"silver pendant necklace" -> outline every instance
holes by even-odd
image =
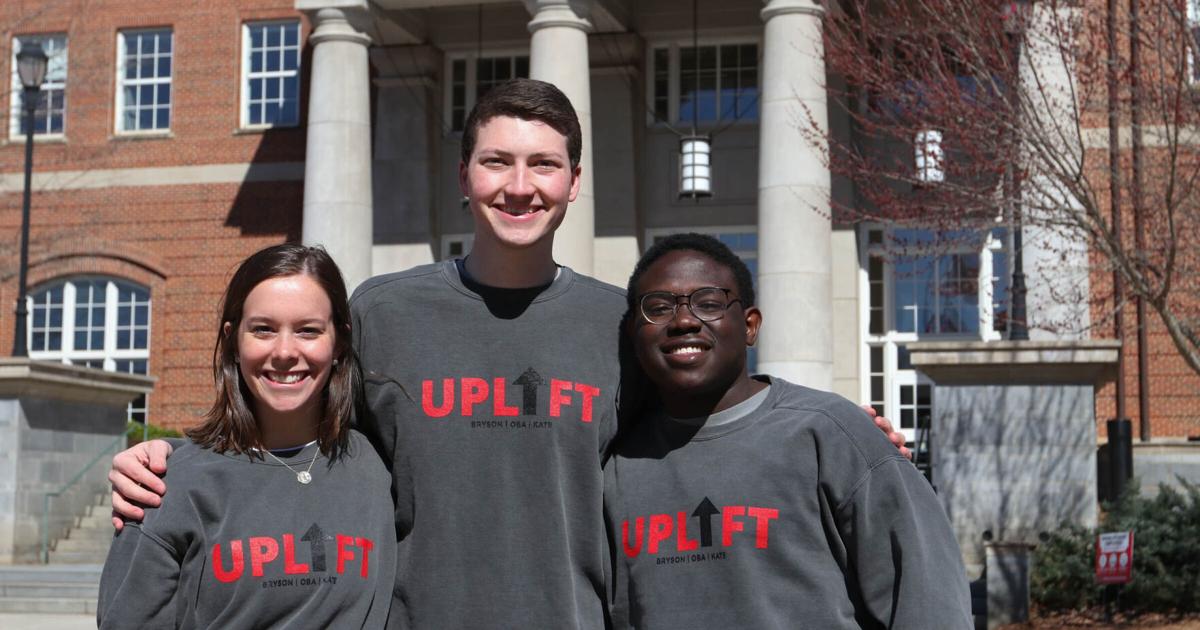
[[[282,460],[269,450],[265,450],[265,452],[296,475],[298,483],[306,485],[312,482],[312,477],[310,472],[313,465],[320,454],[319,446],[317,451],[310,462],[307,469],[302,471],[298,471]]]

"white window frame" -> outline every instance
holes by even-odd
[[[993,253],[1008,250],[1005,242],[989,232],[980,248],[947,253],[979,253],[978,292],[979,333],[950,333],[938,334],[897,331],[895,319],[895,275],[893,262],[888,257],[883,260],[883,332],[875,335],[870,330],[871,305],[869,265],[871,256],[885,247],[868,243],[870,231],[883,232],[885,244],[894,227],[875,224],[863,224],[858,234],[859,268],[858,280],[860,337],[863,341],[860,348],[860,398],[881,405],[883,412],[911,444],[919,439],[914,419],[914,428],[901,428],[900,387],[932,386],[933,382],[916,369],[899,369],[899,348],[920,340],[974,339],[985,341],[996,341],[1003,338],[1003,333],[993,330]],[[870,353],[872,347],[882,348],[884,401],[872,400]]]
[[[100,368],[107,371],[117,371],[117,361],[146,361],[147,374],[150,366],[151,330],[153,302],[149,288],[121,278],[93,275],[83,275],[56,280],[36,287],[27,298],[27,345],[31,359],[55,361],[70,365],[94,365],[98,363]],[[77,283],[104,281],[104,307],[103,342],[101,349],[75,350],[75,321],[78,292]],[[57,350],[33,350],[33,318],[34,296],[59,285],[63,287],[61,339],[61,348]],[[118,327],[118,309],[121,304],[118,283],[144,291],[146,295],[146,325],[136,325],[136,309],[140,302],[131,305],[129,330],[131,335],[140,327],[146,330],[146,348],[122,349],[117,347]],[[148,402],[140,397],[128,405],[128,411],[131,415],[136,413],[146,417]]]
[[[453,65],[455,61],[464,61],[464,106],[463,113],[464,125],[468,115],[476,103],[477,79],[477,61],[481,59],[493,59],[508,58],[514,69],[518,57],[530,57],[530,48],[500,48],[484,51],[468,51],[450,52],[445,56],[443,102],[443,118],[447,133],[461,134],[463,129],[454,129],[453,112],[454,108],[453,97]]]
[[[293,19],[250,21],[242,23],[242,52],[241,56],[239,125],[240,129],[262,129],[295,127],[299,125],[300,119],[302,56],[303,48],[301,21]],[[252,80],[263,79],[288,79],[295,78],[297,87],[296,100],[296,120],[291,122],[275,123],[250,123],[250,84]],[[251,30],[256,27],[270,27],[273,26],[295,26],[297,42],[295,47],[296,57],[296,68],[289,70],[285,69],[270,71],[264,69],[257,72],[252,71],[252,55],[255,51],[251,39]],[[281,42],[280,50],[282,67],[284,54],[290,47]],[[267,100],[264,93],[262,102],[265,108]],[[281,92],[278,100],[281,104],[284,100]]]
[[[924,449],[928,449],[927,433],[932,427],[922,430],[919,426],[919,388],[929,387],[931,400],[928,406],[931,414],[933,409],[932,398],[933,381],[924,374],[914,369],[900,369],[899,364],[900,347],[890,343],[885,349],[885,392],[889,395],[894,411],[889,411],[886,417],[891,419],[896,430],[905,435],[906,442],[915,446],[924,443]],[[912,388],[914,399],[909,405],[903,404],[903,391],[907,388]],[[912,410],[913,414],[912,427],[903,427],[905,409]],[[891,373],[890,384],[886,375],[890,367]]]
[[[57,92],[62,103],[62,132],[39,131],[35,126],[34,135],[35,139],[62,139],[66,133],[66,87],[68,76],[69,39],[67,33],[48,33],[44,34],[16,35],[12,37],[10,118],[9,138],[15,140],[23,140],[24,135],[21,131],[21,123],[24,116],[24,88],[21,82],[18,71],[17,56],[24,42],[36,42],[41,44],[49,59],[46,77],[39,91],[44,94]],[[55,76],[56,68],[61,68],[61,78]],[[47,120],[51,119],[47,113]]]
[[[901,342],[912,342],[921,339],[977,339],[985,341],[997,340],[1001,338],[1000,332],[992,330],[992,276],[991,253],[1000,249],[990,234],[985,237],[983,245],[978,248],[959,247],[951,251],[941,251],[938,255],[975,254],[979,255],[979,270],[977,276],[977,292],[976,296],[979,318],[979,332],[926,333],[901,331],[896,331],[895,312],[896,293],[894,264],[890,259],[884,261],[884,279],[885,295],[884,324],[885,334]],[[864,257],[862,261],[864,275],[871,254],[881,248],[868,245],[862,235],[861,248]],[[873,230],[883,230],[886,236],[894,231],[892,228],[872,225],[862,231],[863,236]],[[870,308],[868,293],[863,293],[866,300],[866,310]],[[919,321],[919,313],[914,318],[914,322]]]
[[[692,47],[694,42],[690,36],[656,40],[647,44],[645,80],[647,100],[647,126],[680,125],[690,125],[690,120],[684,121],[679,120],[681,89],[680,49]],[[729,125],[757,125],[761,114],[761,101],[763,74],[763,44],[761,33],[745,32],[716,36],[701,37],[696,44],[700,47],[742,45],[755,44],[757,51],[757,87],[759,98],[755,105],[758,115],[753,118],[721,118],[707,121],[699,120],[698,128],[706,129]],[[666,48],[668,52],[668,109],[666,121],[657,120],[655,113],[655,74],[656,70],[655,51]]]
[[[173,29],[169,27],[121,30],[117,34],[116,86],[114,130],[117,135],[169,135],[175,121],[173,80],[177,52]],[[170,61],[170,74],[164,78],[157,76],[157,63],[155,63],[155,76],[147,78],[143,77],[131,79],[125,78],[126,58],[126,38],[130,36],[165,32],[171,39]],[[168,124],[164,127],[140,128],[128,129],[124,127],[125,87],[155,85],[155,101],[157,105],[157,85],[168,85]],[[140,59],[141,54],[140,47],[136,56]],[[160,56],[156,48],[155,57]]]

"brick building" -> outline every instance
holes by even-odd
[[[1114,105],[1117,128],[1117,196],[1121,238],[1127,248],[1134,248],[1138,223],[1142,223],[1149,260],[1160,265],[1167,249],[1175,249],[1175,287],[1168,298],[1171,308],[1194,326],[1200,307],[1195,271],[1200,268],[1200,250],[1196,245],[1197,216],[1193,192],[1186,182],[1196,168],[1197,144],[1187,133],[1200,113],[1194,98],[1200,82],[1194,38],[1200,28],[1200,1],[1146,3],[1140,9],[1137,63],[1132,59],[1130,8],[1119,4],[1114,20],[1118,34],[1116,52],[1118,82]],[[1125,399],[1123,414],[1119,411],[1117,379],[1103,385],[1097,400],[1098,433],[1105,437],[1104,420],[1122,415],[1132,420],[1136,451],[1184,461],[1200,442],[1200,377],[1185,361],[1153,306],[1146,306],[1143,357],[1136,304],[1127,291],[1125,308],[1113,307],[1114,276],[1099,269],[1092,274],[1094,337],[1122,338],[1124,365],[1119,368]],[[1102,3],[1089,3],[1082,6],[1088,31],[1081,36],[1081,83],[1087,87],[1080,97],[1080,117],[1084,130],[1087,174],[1103,192],[1103,205],[1114,222],[1108,122],[1110,102],[1104,67],[1107,11]],[[1169,184],[1184,184],[1183,202],[1177,222],[1178,240],[1166,236],[1164,193]],[[1136,72],[1141,95],[1136,106],[1141,110],[1141,139],[1135,150],[1133,138],[1133,76]],[[1185,94],[1176,111],[1175,106],[1158,100],[1156,94]],[[1185,132],[1176,141],[1167,137],[1166,130]],[[1145,362],[1146,379],[1141,379],[1139,359]],[[1152,481],[1172,481],[1158,474]],[[1173,164],[1180,170],[1174,176],[1169,170]]]
[[[240,84],[248,82],[247,44],[280,36],[292,68],[299,67],[306,22],[288,1],[230,1],[185,4],[135,1],[4,3],[0,10],[5,39],[5,124],[0,153],[0,219],[8,236],[0,246],[4,262],[0,301],[11,304],[16,295],[24,136],[20,115],[21,93],[12,63],[22,42],[38,40],[51,55],[47,92],[51,105],[36,118],[29,279],[31,299],[30,355],[115,370],[149,373],[159,379],[155,394],[134,407],[134,417],[177,428],[189,425],[211,402],[211,355],[217,302],[235,263],[260,247],[299,237],[305,138],[298,111],[286,112],[274,126],[247,120]],[[14,312],[0,308],[0,344],[11,348]],[[298,91],[300,78],[296,72],[289,89]]]

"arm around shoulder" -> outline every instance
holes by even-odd
[[[139,522],[144,516],[141,505],[153,507],[161,505],[161,497],[166,491],[166,483],[159,477],[166,472],[168,458],[176,447],[182,444],[182,440],[169,441],[159,439],[137,444],[114,456],[108,478],[113,487],[112,498],[114,516],[113,520],[114,528],[120,531],[123,525],[120,517]]]

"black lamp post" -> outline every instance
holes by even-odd
[[[1022,173],[1020,168],[1021,160],[1019,144],[1011,169],[1010,192],[1012,199],[1012,220],[1013,272],[1011,280],[1011,302],[1008,340],[1023,341],[1029,340],[1026,303],[1027,289],[1024,271],[1023,248],[1023,234]],[[1012,5],[1011,21],[1009,26],[1012,70],[1013,76],[1009,93],[1012,113],[1018,112],[1019,106],[1021,49],[1027,36],[1025,20],[1029,14],[1030,2],[1026,0],[1020,0]]]
[[[24,90],[23,98],[26,129],[24,189],[22,212],[20,258],[19,263],[19,277],[13,357],[28,357],[26,325],[27,314],[26,299],[32,167],[35,114],[39,93],[47,72],[48,58],[39,43],[31,42],[22,45],[17,57],[18,74]]]

